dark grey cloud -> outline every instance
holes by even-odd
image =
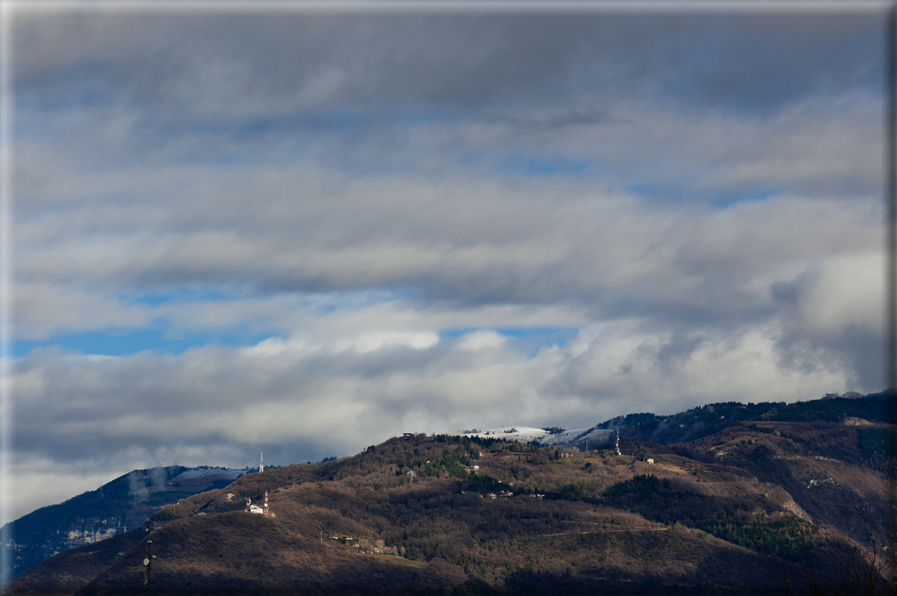
[[[539,183],[500,185],[485,181],[362,178],[357,181],[314,181],[315,172],[247,171],[228,174],[196,192],[173,189],[174,196],[109,202],[100,210],[96,201],[65,208],[63,228],[51,223],[62,216],[53,210],[22,210],[21,235],[33,238],[19,248],[25,334],[44,312],[65,313],[58,283],[68,286],[70,305],[86,308],[89,294],[114,288],[144,291],[190,285],[219,285],[264,294],[358,291],[374,288],[405,292],[418,302],[471,307],[493,304],[565,304],[589,309],[594,318],[659,317],[702,324],[732,320],[762,320],[786,307],[792,263],[816,263],[835,255],[879,252],[875,200],[848,202],[777,198],[756,205],[700,214],[673,205],[661,210],[621,196],[594,197],[588,184]],[[143,325],[156,316],[151,308],[118,306],[107,298],[101,311],[71,315],[83,321],[117,319]],[[132,187],[139,178],[132,177],[121,182]]]
[[[302,14],[63,14],[25,17],[16,26],[17,87],[22,95],[58,105],[116,101],[137,104],[152,114],[178,120],[189,116],[191,124],[225,115],[249,119],[326,106],[363,109],[425,107],[465,111],[491,106],[543,105],[560,99],[566,102],[660,94],[663,99],[752,112],[777,110],[806,96],[850,87],[881,91],[883,29],[881,15],[806,13],[797,15],[667,15],[566,14],[562,15]]]
[[[881,20],[878,15],[813,14],[761,16],[641,15],[424,15],[262,14],[256,15],[72,14],[24,16],[16,25],[16,78],[20,107],[17,125],[25,137],[47,135],[49,112],[68,135],[80,120],[92,138],[77,140],[79,160],[96,174],[112,162],[236,164],[311,161],[352,175],[358,172],[410,172],[502,169],[509,155],[536,165],[566,160],[617,186],[644,185],[659,199],[712,201],[782,189],[844,195],[878,191],[881,184]]]
[[[782,280],[774,282],[771,287],[772,295],[777,301],[790,306],[795,306],[804,299],[811,290],[815,282],[818,282],[819,274],[819,270],[808,269],[792,279],[786,281]]]

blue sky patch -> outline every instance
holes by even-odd
[[[66,350],[75,350],[84,354],[115,356],[125,356],[147,351],[168,354],[181,354],[193,347],[201,347],[207,345],[252,346],[273,335],[270,331],[249,333],[246,329],[231,329],[220,331],[171,333],[161,325],[143,329],[123,329],[119,328],[81,333],[62,333],[42,341],[15,341],[14,346],[14,358],[23,358],[35,348],[58,346]]]
[[[238,295],[218,288],[200,287],[183,287],[174,289],[123,295],[120,297],[126,300],[130,300],[135,303],[151,306],[158,306],[171,303],[190,303],[199,301],[206,302],[224,302],[238,299]]]

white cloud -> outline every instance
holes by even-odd
[[[117,327],[124,328],[142,328],[151,324],[155,316],[154,310],[142,304],[128,304],[105,292],[49,282],[17,282],[14,288],[17,339],[23,340],[42,340],[58,333],[77,333]]]
[[[500,334],[492,331],[478,331],[465,334],[458,341],[459,347],[466,350],[477,351],[484,349],[501,347],[507,342],[506,338]]]
[[[685,341],[668,332],[650,333],[639,320],[585,328],[568,346],[545,349],[533,358],[515,351],[503,337],[493,332],[472,332],[455,340],[437,341],[435,335],[405,334],[365,344],[346,338],[355,349],[315,349],[300,340],[269,339],[252,348],[196,348],[176,357],[146,354],[98,360],[60,352],[35,352],[16,364],[18,452],[22,462],[43,458],[60,470],[73,465],[95,479],[101,472],[89,463],[98,457],[119,467],[146,467],[146,462],[207,464],[206,454],[216,454],[218,464],[244,466],[255,451],[279,452],[285,463],[323,453],[352,454],[366,445],[406,431],[450,432],[462,427],[507,424],[582,426],[633,411],[671,412],[711,401],[795,400],[846,389],[847,369],[830,368],[821,372],[783,367],[776,349],[776,327],[747,328],[724,334],[708,331],[696,341]]]
[[[818,280],[798,309],[801,322],[807,330],[823,334],[837,334],[847,328],[853,327],[877,333],[885,327],[885,258],[881,251],[852,254],[845,254],[834,257],[824,262]]]
[[[439,342],[439,336],[435,333],[380,332],[368,334],[340,341],[336,345],[336,351],[342,351],[348,349],[352,349],[362,354],[376,351],[384,348],[407,347],[418,350],[429,348]]]

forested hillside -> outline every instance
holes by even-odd
[[[153,540],[152,591],[163,594],[340,594],[349,593],[494,594],[628,592],[767,594],[777,590],[775,561],[813,562],[818,577],[838,573],[839,553],[868,546],[869,532],[884,527],[888,507],[883,472],[892,430],[869,405],[880,397],[855,400],[827,400],[823,405],[712,406],[669,418],[691,422],[693,431],[726,420],[720,431],[667,445],[635,438],[640,432],[656,438],[666,430],[646,416],[621,419],[630,425],[619,457],[609,444],[590,449],[551,447],[505,440],[444,435],[394,438],[354,456],[316,464],[297,464],[247,474],[223,488],[190,496],[155,513],[144,527],[116,538],[115,552],[89,545],[52,557],[8,585],[11,594],[44,594],[64,584],[64,593],[86,595],[142,593],[146,540]],[[246,513],[246,498],[260,504],[267,490],[270,506],[269,515]]]

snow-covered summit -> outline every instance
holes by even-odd
[[[552,432],[538,428],[519,426],[505,426],[498,428],[480,430],[474,429],[458,433],[463,436],[512,440],[535,443],[539,445],[552,446],[568,446],[586,440],[598,440],[609,439],[613,432],[613,430],[592,428],[567,430]]]
[[[503,427],[491,429],[480,430],[474,429],[460,433],[464,436],[484,438],[490,438],[521,441],[524,442],[539,442],[539,440],[549,435],[549,432],[539,428],[525,427],[521,426],[519,427]]]

